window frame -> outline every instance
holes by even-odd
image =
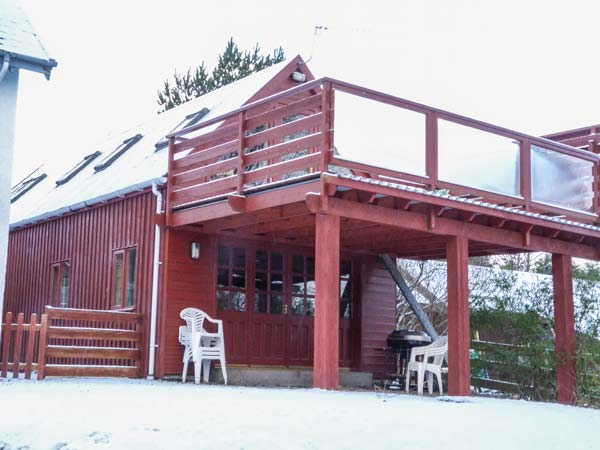
[[[10,193],[10,203],[12,204],[33,188],[47,177],[47,173],[43,173],[35,177],[30,175],[12,187]]]
[[[95,173],[99,172],[107,168],[111,165],[140,140],[143,138],[143,134],[137,134],[134,136],[126,139],[96,164],[94,168]]]
[[[52,307],[67,308],[70,304],[71,280],[72,268],[71,259],[58,261],[51,264],[51,285],[50,298]],[[67,276],[68,283],[66,289],[66,301],[63,301],[64,295],[64,290],[63,281],[65,274],[65,268],[68,267]]]
[[[139,254],[137,246],[129,246],[113,250],[111,261],[111,283],[110,306],[111,310],[128,311],[136,310],[138,291],[137,285],[139,277],[139,267],[138,258]],[[135,265],[133,275],[133,288],[132,303],[129,304],[129,280],[131,272],[130,269],[130,254],[135,251]],[[117,286],[118,275],[117,270],[117,260],[118,256],[122,256],[122,270],[120,286]],[[120,303],[117,303],[117,293],[120,292]]]
[[[79,163],[67,172],[56,181],[56,187],[60,186],[68,182],[84,169],[98,157],[102,153],[99,151],[95,152],[85,156]]]
[[[208,108],[205,107],[200,110],[195,112],[188,115],[173,128],[168,134],[171,134],[175,132],[180,131],[186,128],[194,125],[201,121],[210,111]],[[154,145],[155,149],[155,152],[159,151],[167,147],[169,143],[168,137],[164,136]]]
[[[215,290],[216,304],[216,309],[220,312],[225,312],[247,313],[250,307],[248,293],[249,295],[248,260],[248,249],[242,246],[220,244],[217,249],[216,292]],[[234,272],[243,272],[244,282],[244,287],[236,286],[233,281],[234,276]],[[244,263],[243,267],[235,262],[234,251],[243,251]],[[243,309],[235,308],[234,296],[236,295],[243,295]],[[227,271],[227,285],[219,285],[220,271]],[[221,249],[227,249],[227,264],[221,264]],[[223,308],[219,298],[219,295],[227,295],[227,307]]]

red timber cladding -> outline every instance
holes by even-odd
[[[152,272],[155,217],[155,196],[147,191],[36,224],[10,231],[4,312],[24,313],[27,318],[33,313],[42,314],[45,305],[50,304],[52,264],[67,260],[71,262],[69,306],[76,308],[99,309],[112,309],[112,263],[114,249],[137,246],[137,282],[135,311],[144,314],[144,336],[147,341],[151,300]],[[147,368],[147,345],[143,344],[143,371]]]
[[[383,264],[375,257],[363,257],[361,280],[361,358],[359,370],[372,372],[374,377],[377,378],[395,371],[395,358],[390,354],[383,351],[386,344],[387,335],[395,328],[396,306],[396,285]]]
[[[167,230],[165,244],[167,251],[163,259],[166,272],[161,303],[162,305],[159,342],[157,375],[161,378],[165,375],[180,374],[182,366],[183,348],[179,343],[178,338],[179,326],[186,324],[179,316],[181,310],[187,307],[195,307],[203,310],[215,318],[216,248],[216,240],[212,237],[184,231]],[[197,261],[190,258],[190,242],[199,242],[201,247],[200,257]]]

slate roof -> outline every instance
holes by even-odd
[[[197,98],[161,114],[144,123],[119,132],[101,142],[82,149],[82,156],[55,167],[50,164],[40,168],[33,176],[48,173],[45,178],[11,205],[10,222],[12,228],[66,213],[95,203],[122,195],[133,190],[147,188],[153,181],[161,181],[167,172],[168,148],[164,147],[157,151],[154,145],[178,125],[188,116],[205,108],[209,110],[199,123],[224,114],[241,106],[283,69],[290,61],[284,61]],[[104,170],[95,171],[94,166],[126,140],[133,137],[140,133],[143,137]],[[98,150],[103,153],[66,183],[57,187],[56,182],[83,159],[83,155],[88,155]],[[206,127],[202,133],[214,130],[219,124]],[[55,157],[55,151],[48,151],[49,157]]]
[[[0,56],[4,54],[9,54],[11,58],[11,66],[42,73],[48,78],[53,67],[57,65],[56,60],[50,59],[46,50],[35,33],[27,16],[20,5],[14,0],[0,0]]]

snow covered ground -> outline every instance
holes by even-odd
[[[396,395],[378,395],[374,392],[331,392],[308,389],[278,389],[212,386],[141,380],[81,379],[50,379],[42,382],[26,381],[0,381],[0,449],[51,449],[55,450],[82,449],[228,449],[441,449],[445,450],[542,449],[600,449],[600,411],[550,404],[481,398],[458,399]]]

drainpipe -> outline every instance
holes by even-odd
[[[159,276],[161,263],[160,258],[161,232],[161,228],[158,222],[155,226],[154,250],[152,284],[151,305],[150,342],[149,343],[149,358],[147,379],[152,380],[154,378],[156,347],[157,312],[158,302]],[[163,214],[163,195],[159,190],[157,181],[152,181],[152,192],[156,197],[156,214]]]
[[[2,82],[5,76],[8,71],[10,63],[10,56],[9,54],[5,54],[3,60],[3,64],[0,70],[0,83]]]
[[[2,65],[0,69],[0,316],[3,314],[5,281],[8,247],[10,197],[14,135],[19,70],[9,71],[10,57],[6,52],[2,57]],[[2,317],[0,317],[0,337],[2,335]]]

